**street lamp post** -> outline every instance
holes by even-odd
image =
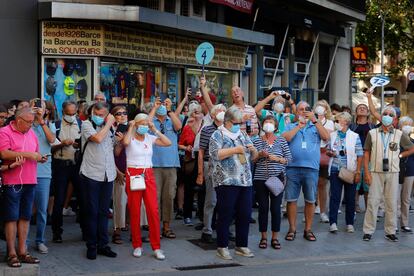
[[[384,73],[384,53],[385,49],[384,42],[384,34],[385,20],[385,16],[384,12],[381,12],[381,74],[383,77]],[[381,110],[383,109],[384,105],[384,86],[381,86]]]

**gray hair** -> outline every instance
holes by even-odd
[[[136,122],[143,121],[141,120],[146,120],[148,119],[148,115],[144,113],[140,113],[136,115],[134,119]]]
[[[413,119],[411,117],[407,116],[404,116],[400,118],[399,122],[399,126],[400,128],[404,125],[412,125],[413,123]]]
[[[345,120],[348,126],[352,123],[352,116],[347,112],[342,112],[338,113],[335,117],[336,120],[342,119]]]
[[[283,103],[285,106],[286,102],[286,99],[284,98],[280,95],[279,95],[275,98],[274,98],[272,106],[272,109],[274,109],[275,105],[278,103]]]
[[[62,110],[63,110],[67,109],[65,108],[71,105],[73,105],[77,108],[75,109],[78,109],[78,107],[76,103],[76,102],[69,100],[68,101],[64,101],[62,104]]]
[[[242,121],[243,117],[243,113],[242,112],[238,107],[232,106],[225,112],[224,122],[238,121]]]
[[[226,112],[227,108],[222,104],[216,104],[218,105],[214,105],[211,110],[210,112],[213,116],[213,114],[216,115],[217,115],[218,111],[222,111]]]
[[[382,114],[383,114],[387,111],[391,112],[392,115],[393,113],[393,117],[396,117],[396,109],[395,111],[394,107],[390,106],[386,106],[382,111],[381,115]]]
[[[95,100],[96,96],[102,96],[105,100],[106,101],[107,100],[105,94],[103,92],[99,92],[95,94],[94,98]]]
[[[189,117],[191,117],[194,112],[199,111],[201,112],[202,110],[202,108],[200,104],[196,103],[190,103],[189,107],[188,116]]]
[[[34,113],[32,109],[33,108],[25,107],[23,108],[17,109],[15,113],[15,117],[19,117],[23,115],[30,114],[34,115]]]
[[[298,110],[301,105],[305,105],[305,107],[310,107],[309,103],[308,103],[305,101],[299,101],[297,105],[297,108]]]
[[[150,113],[150,112],[152,109],[154,105],[154,103],[152,102],[148,102],[144,104],[143,112],[144,110],[146,113]]]
[[[105,109],[109,111],[109,107],[107,103],[105,102],[97,102],[99,103],[95,103],[93,106],[93,110],[100,110]]]

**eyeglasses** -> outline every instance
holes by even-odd
[[[31,125],[35,122],[33,120],[31,121],[26,120],[21,117],[17,117],[19,118],[25,122],[26,123],[30,125]]]
[[[122,115],[126,116],[129,114],[126,112],[119,112],[115,113],[115,116],[121,116]]]
[[[165,127],[163,123],[161,123],[160,126],[160,132],[163,134],[165,134]]]

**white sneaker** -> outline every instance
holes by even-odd
[[[354,233],[355,231],[354,226],[352,225],[347,225],[346,227],[346,231],[349,233]]]
[[[385,213],[383,209],[379,209],[377,215],[377,217],[381,218],[384,217]]]
[[[250,250],[248,247],[235,247],[235,254],[238,255],[251,258],[255,256],[254,255]]]
[[[67,207],[69,208],[63,208],[63,210],[62,215],[65,216],[74,216],[76,215],[75,211],[74,213],[71,207]]]
[[[232,260],[232,256],[231,256],[229,251],[227,247],[225,248],[217,248],[217,252],[216,255],[221,258],[225,260]]]
[[[138,258],[142,256],[142,253],[143,251],[141,247],[136,247],[138,248],[135,248],[133,252],[133,256]]]
[[[338,214],[342,214],[342,212],[339,208],[338,210]]]
[[[320,216],[320,222],[325,223],[329,223],[329,218],[326,213],[321,213]]]
[[[48,252],[48,247],[45,247],[47,246],[43,243],[39,243],[37,246],[37,249],[40,254],[47,254]]]
[[[155,250],[154,251],[154,255],[157,260],[164,260],[165,258],[165,256],[162,250],[158,249],[157,249]]]
[[[338,224],[334,223],[330,225],[329,230],[331,233],[336,233],[338,230],[337,225]]]
[[[314,214],[320,214],[320,207],[318,206],[316,206],[314,212]]]

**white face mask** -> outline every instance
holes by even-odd
[[[76,116],[74,115],[72,116],[68,115],[64,115],[63,118],[65,121],[71,124],[75,122],[76,118]]]
[[[263,126],[263,131],[266,133],[273,133],[275,130],[275,126],[271,123],[265,123]]]
[[[342,131],[344,128],[345,127],[338,123],[335,123],[335,129],[339,131]]]
[[[274,110],[279,113],[283,112],[284,110],[284,104],[283,104],[279,102],[274,105]]]
[[[408,125],[406,125],[402,127],[402,132],[407,135],[409,135],[411,133],[412,129],[412,127]]]
[[[299,116],[298,119],[299,121],[303,123],[307,123],[308,121],[308,119],[303,116]]]
[[[223,122],[224,121],[225,113],[226,112],[221,111],[216,115],[216,119],[220,122]]]
[[[318,115],[324,115],[326,110],[325,109],[325,108],[321,106],[317,106],[315,109],[315,113]]]

